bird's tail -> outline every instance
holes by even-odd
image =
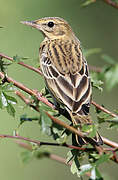
[[[95,145],[98,146],[103,145],[103,141],[99,133],[97,132],[95,137],[91,138],[92,137],[84,137],[84,138],[74,134],[73,133],[72,140],[74,142],[73,145],[77,145],[80,146],[90,143],[88,144],[92,144],[94,147]]]
[[[72,141],[74,144],[75,145],[81,146],[89,143],[95,146],[95,145],[98,146],[103,145],[103,141],[99,133],[97,131],[95,137],[81,137],[77,135],[73,134],[72,139]],[[73,125],[77,125],[80,124],[79,129],[80,131],[82,127],[82,124],[87,124],[88,126],[92,124],[92,122],[90,116],[80,116],[76,115],[72,117],[71,115],[72,119]]]

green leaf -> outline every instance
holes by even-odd
[[[116,65],[111,66],[108,71],[106,68],[105,74],[105,78],[107,90],[111,90],[117,83],[118,85],[118,64],[114,64]]]
[[[3,107],[1,94],[0,92],[0,109],[4,108]]]
[[[108,114],[104,112],[97,109],[96,110],[97,115],[98,123],[103,123],[108,121],[106,120],[109,120],[113,118]],[[104,107],[104,106],[103,105],[103,107]]]
[[[112,65],[114,65],[115,64],[115,60],[111,57],[105,54],[104,54],[101,56],[103,60]]]
[[[57,114],[57,111],[48,106],[41,102],[39,104],[41,112],[42,111],[50,112],[51,114],[51,112],[54,113],[56,112]]]
[[[73,149],[66,155],[68,155],[67,159],[67,163],[68,162],[72,161],[72,164],[70,169],[73,175],[74,174],[76,173],[79,178],[80,176],[80,167],[79,158],[80,160],[83,154],[84,153],[77,150]]]
[[[53,122],[51,129],[51,135],[52,135],[54,140],[55,140],[59,143],[65,143],[67,140],[67,138],[70,134],[70,132],[66,131],[63,127]]]
[[[105,154],[101,155],[99,159],[95,162],[95,165],[98,166],[103,163],[109,160],[111,156],[111,154]]]
[[[101,49],[99,48],[94,48],[90,49],[84,50],[84,54],[86,58],[87,58],[92,55],[95,54],[97,54],[101,52]]]
[[[16,98],[13,97],[8,95],[4,92],[3,93],[6,99],[9,103],[16,104],[17,102]]]
[[[8,83],[10,84],[4,84],[2,87],[2,91],[7,92],[13,92],[18,89],[12,85],[14,84],[12,83]]]
[[[47,147],[42,147],[38,148],[37,150],[35,150],[33,155],[35,155],[33,156],[39,159],[46,157],[49,157],[50,155],[50,151],[51,150],[47,149]]]
[[[2,106],[6,107],[8,104],[7,100],[3,92],[1,92],[1,98]]]
[[[82,131],[88,133],[89,133],[88,137],[95,137],[97,129],[95,125],[94,124],[92,125],[86,125],[86,124],[82,126]]]
[[[87,6],[91,4],[91,3],[95,3],[96,0],[87,0],[81,5],[83,6]]]
[[[33,158],[33,153],[30,151],[25,151],[21,153],[21,158],[24,164],[25,163],[29,163]]]
[[[0,71],[6,73],[7,67],[7,65],[10,65],[4,62],[2,57],[0,55]]]
[[[80,166],[80,173],[79,171],[80,175],[80,176],[85,174],[87,172],[91,171],[92,167],[92,165],[90,164],[87,164]]]
[[[14,63],[15,62],[19,63],[21,60],[26,60],[30,58],[26,57],[22,57],[20,56],[17,55],[13,56]]]
[[[91,175],[89,179],[90,180],[103,180],[103,179],[100,173],[96,167],[93,167],[91,171]]]
[[[78,160],[78,158],[79,157],[75,156],[72,162],[71,169],[72,174],[75,174],[76,173],[78,177],[80,177],[80,173],[78,172],[80,172],[79,167],[80,169],[80,164]]]
[[[68,150],[66,162],[69,163],[74,157],[74,153],[73,155],[72,150],[70,150],[69,152]]]
[[[52,123],[51,119],[48,117],[44,111],[40,111],[40,119],[39,123],[41,126],[41,128],[42,132],[48,134],[46,135],[51,135],[51,131],[50,126],[51,128]]]
[[[102,91],[103,89],[101,86],[104,84],[103,81],[100,80],[99,77],[98,73],[93,72],[92,74],[91,72],[91,82],[93,87],[98,89],[98,90]]]
[[[91,171],[91,174],[90,179],[93,180],[97,180],[95,168],[94,166]]]
[[[97,179],[98,180],[103,180],[102,176],[97,167],[95,168]]]
[[[15,117],[15,110],[11,103],[8,103],[6,107],[7,111],[11,116]]]

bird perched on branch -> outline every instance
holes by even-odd
[[[70,115],[73,125],[78,125],[79,123],[81,129],[83,124],[92,124],[92,121],[89,115],[89,110],[91,102],[91,97],[92,91],[91,84],[88,67],[85,57],[84,57],[81,49],[80,42],[72,30],[70,26],[64,19],[57,17],[47,17],[43,18],[33,21],[24,21],[20,23],[22,23],[35,28],[42,32],[45,38],[44,39],[40,46],[40,50],[39,50],[41,70],[42,70],[47,86],[54,100],[64,105]],[[80,146],[89,142],[95,145],[99,145],[104,144],[98,132],[94,138],[87,137],[83,138],[76,135],[76,141]]]

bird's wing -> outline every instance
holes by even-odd
[[[84,59],[81,51],[78,44],[78,48],[74,43],[74,46],[71,42],[71,45],[65,45],[57,43],[53,43],[48,45],[45,50],[45,48],[40,52],[40,56],[41,68],[43,73],[46,80],[47,85],[54,97],[62,103],[73,113],[81,115],[87,115],[89,114],[89,110],[91,97],[91,85],[90,80],[87,63],[85,59]],[[46,50],[48,47],[48,51]]]

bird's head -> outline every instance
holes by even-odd
[[[70,37],[74,35],[70,26],[64,19],[57,17],[44,17],[46,18],[42,18],[34,21],[21,21],[21,23],[35,28],[41,31],[45,36],[46,37],[49,39],[56,39],[64,37]]]

